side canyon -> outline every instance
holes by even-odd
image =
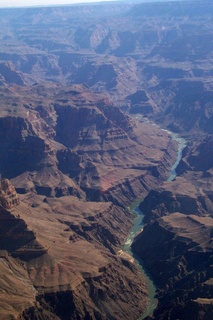
[[[158,303],[153,314],[145,318],[155,320],[210,320],[213,316],[212,238],[213,234],[213,137],[212,43],[213,38],[212,5],[210,1],[168,1],[152,3],[113,2],[85,5],[0,9],[1,28],[0,33],[0,175],[0,319],[9,320],[138,320],[145,311],[149,303],[147,284],[132,256],[122,250],[133,223],[133,217],[129,209],[133,202],[140,201],[144,227],[135,237],[132,248],[154,281]],[[185,139],[186,143],[173,180],[168,181],[171,169],[177,159],[178,145],[170,131],[174,132]]]

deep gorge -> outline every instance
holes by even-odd
[[[131,248],[132,243],[134,242],[134,238],[143,230],[144,226],[144,217],[143,213],[140,209],[140,204],[139,202],[143,202],[143,198],[142,201],[138,200],[137,201],[139,204],[130,206],[133,216],[137,215],[134,219],[134,224],[131,229],[130,233],[126,241],[124,246],[124,250],[130,253],[137,262],[140,267],[142,273],[146,280],[148,288],[150,302],[148,307],[144,314],[143,313],[138,320],[144,319],[152,315],[157,305],[156,292],[156,288],[154,284],[149,275],[149,270],[145,266],[142,260],[134,252]],[[178,144],[177,159],[174,164],[171,168],[169,176],[166,181],[171,181],[175,179],[176,175],[176,169],[178,166],[182,157],[182,151],[186,145],[186,141],[182,138],[175,135],[170,132],[172,139],[176,141]]]
[[[144,216],[143,231],[136,235],[131,247],[142,260],[156,286],[157,307],[152,314],[146,315],[146,320],[209,320],[213,318],[212,266],[213,164],[212,159],[213,97],[212,78],[212,2],[191,0],[149,3],[110,2],[102,4],[0,9],[1,28],[0,33],[0,144],[1,201],[0,214],[0,315],[2,320],[87,320],[136,320],[148,307],[148,289],[139,269],[130,256],[122,249],[134,221],[128,207],[138,199],[144,199],[139,206]],[[178,147],[169,132],[185,139],[186,145],[176,164]],[[177,168],[168,179],[171,169]]]

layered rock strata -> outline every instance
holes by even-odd
[[[134,252],[138,254],[143,260],[158,288],[157,295],[159,302],[158,306],[151,319],[211,319],[213,314],[212,303],[212,249],[212,231],[213,225],[212,218],[208,217],[200,217],[193,215],[185,215],[177,212],[163,217],[144,227],[144,231],[137,236],[133,244]]]
[[[212,200],[209,196],[209,194],[206,190],[196,186],[191,182],[182,177],[177,177],[174,181],[170,182],[164,182],[160,188],[150,191],[143,201],[140,205],[140,210],[145,214],[144,222],[153,221],[158,218],[165,215],[169,215],[174,212],[179,212],[187,215],[194,214],[200,216],[208,216],[213,214],[213,204]]]
[[[1,10],[0,53],[1,114],[0,123],[0,141],[1,145],[0,166],[3,177],[13,178],[13,183],[21,194],[21,204],[13,211],[18,197],[1,198],[5,208],[1,208],[2,232],[6,240],[2,242],[1,261],[2,312],[4,316],[38,319],[72,318],[104,318],[135,319],[146,304],[137,298],[143,296],[142,284],[137,283],[138,274],[129,282],[132,266],[123,256],[117,256],[128,228],[121,230],[119,217],[129,226],[129,215],[120,208],[111,205],[110,201],[124,207],[138,197],[144,197],[153,188],[142,206],[148,223],[140,239],[140,243],[145,241],[144,254],[159,287],[159,306],[154,315],[155,319],[212,319],[212,280],[209,276],[211,269],[211,243],[212,189],[212,102],[212,32],[211,1],[181,2],[142,4],[117,4],[85,6]],[[157,190],[155,186],[167,177],[168,169],[173,161],[176,148],[166,134],[148,123],[140,124],[125,116],[103,96],[93,94],[84,86],[72,86],[61,89],[57,86],[35,85],[44,81],[59,83],[65,85],[72,83],[84,83],[93,90],[104,93],[125,110],[142,115],[142,122],[148,117],[177,132],[184,132],[189,142],[177,172],[183,176]],[[108,210],[101,201],[101,207],[95,208],[92,202],[84,200],[108,201]],[[86,214],[89,208],[99,212],[100,217]],[[21,85],[22,87],[8,87],[8,83]],[[152,248],[158,260],[150,254]],[[17,230],[18,240],[13,236]],[[32,88],[22,86],[34,84]],[[77,207],[82,210],[79,217]],[[7,274],[7,285],[3,276]],[[103,300],[96,300],[100,294]],[[94,259],[81,259],[88,256]],[[71,211],[72,219],[67,217]],[[70,208],[71,198],[74,205]]]
[[[183,157],[177,169],[180,176],[176,177],[174,181],[168,181],[163,183],[161,187],[151,191],[145,198],[140,207],[145,215],[144,221],[146,224],[142,233],[138,235],[133,244],[133,249],[143,260],[146,267],[150,272],[158,288],[157,295],[159,298],[159,303],[151,319],[211,319],[213,314],[212,287],[212,238],[213,222],[212,218],[213,210],[212,183],[211,136],[204,137],[206,138],[201,137],[195,140],[190,140],[183,153]]]
[[[139,270],[128,255],[124,254],[121,249],[132,223],[131,214],[123,208],[139,196],[147,193],[149,189],[162,181],[167,176],[169,168],[175,157],[176,147],[170,136],[157,127],[141,123],[125,115],[102,95],[93,93],[84,86],[77,85],[62,88],[56,85],[35,85],[31,87],[16,87],[1,88],[2,98],[0,125],[0,138],[2,145],[0,160],[3,176],[10,176],[19,194],[20,204],[14,189],[8,180],[2,180],[2,194],[11,196],[12,201],[9,207],[1,208],[0,222],[2,239],[1,246],[2,262],[8,265],[7,277],[11,278],[10,282],[14,289],[3,291],[2,298],[5,320],[8,316],[26,319],[137,319],[148,305],[147,289]],[[23,291],[19,285],[18,272],[21,279],[26,276],[26,285]],[[3,286],[4,281],[2,276],[1,281]]]
[[[12,213],[2,208],[0,216],[1,236],[1,245],[0,249],[2,269],[0,280],[1,286],[1,301],[2,319],[17,318],[19,314],[20,319],[76,319],[88,317],[95,319],[129,319],[131,315],[136,319],[147,306],[147,290],[139,271],[130,259],[119,255],[120,247],[126,237],[127,231],[131,224],[129,213],[111,203],[90,203],[79,200],[75,197],[45,198],[41,196],[34,196],[28,194],[21,196],[21,203],[14,207]]]
[[[56,85],[36,86],[25,88],[13,87],[6,89],[1,88],[3,108],[1,112],[2,116],[0,120],[0,139],[2,147],[0,162],[3,176],[14,178],[13,182],[18,191],[22,193],[32,191],[48,196],[75,195],[81,198],[86,197],[91,200],[108,200],[124,206],[128,204],[138,197],[146,194],[151,187],[166,177],[170,166],[175,156],[176,148],[175,144],[167,133],[162,131],[157,127],[144,123],[140,123],[125,115],[103,95],[93,93],[84,86],[77,85],[68,87],[62,89]]]
[[[5,209],[10,209],[19,204],[19,199],[17,195],[16,191],[14,187],[8,179],[5,179],[1,178],[0,181],[0,206],[4,208]]]
[[[160,5],[156,3],[144,3],[140,4],[130,3],[113,3],[97,4],[92,6],[82,5],[71,7],[26,8],[10,10],[2,9],[0,13],[2,17],[2,29],[0,33],[1,52],[0,79],[2,85],[9,83],[26,85],[48,81],[64,84],[84,83],[93,90],[104,93],[119,106],[126,110],[140,113],[144,116],[152,117],[172,130],[179,132],[185,131],[189,132],[199,130],[212,134],[212,80],[213,70],[211,65],[213,28],[211,17],[212,1],[173,1],[169,3],[161,1]]]

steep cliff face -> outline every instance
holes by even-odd
[[[203,138],[202,134],[200,138],[196,140],[194,139],[186,149],[183,155],[183,158],[180,163],[177,169],[178,174],[182,175],[188,171],[202,172],[206,174],[207,175],[211,173],[211,170],[213,166],[212,157],[212,153],[213,139],[211,135],[204,136]]]
[[[193,135],[183,153],[183,157],[177,169],[178,175],[174,181],[166,182],[156,189],[151,190],[139,207],[145,215],[144,222],[147,223],[144,228],[142,233],[137,236],[132,246],[134,251],[143,261],[157,285],[157,295],[159,299],[159,303],[151,319],[211,319],[213,314],[212,301],[212,217],[213,210],[212,185],[211,136],[200,135],[201,137]]]
[[[23,310],[34,306],[36,291],[33,285],[26,269],[25,262],[37,257],[44,255],[47,251],[36,239],[36,235],[34,230],[28,228],[26,222],[22,219],[18,208],[20,204],[20,201],[14,187],[9,180],[2,178],[0,188],[0,204],[1,202],[0,211],[0,263],[1,267],[0,278],[0,285],[1,289],[0,296],[0,301],[1,319],[16,319],[21,314]]]
[[[14,66],[12,62],[1,62],[0,65],[0,72],[2,80],[2,84],[7,84],[5,83],[13,84],[24,85],[25,81],[24,77],[21,74],[21,72],[17,71]]]
[[[104,95],[92,93],[86,86],[78,85],[61,88],[55,85],[35,85],[27,88],[13,87],[6,89],[1,89],[3,105],[0,123],[0,137],[2,144],[2,152],[0,157],[1,171],[4,176],[14,178],[13,182],[18,191],[22,193],[30,190],[43,195],[58,197],[62,195],[72,194],[81,197],[87,196],[91,200],[105,200],[114,201],[118,204],[127,205],[136,198],[144,194],[154,185],[165,178],[175,155],[176,146],[167,133],[160,130],[160,128],[141,123],[123,114],[117,107],[113,106]]]
[[[0,199],[1,204],[0,211],[0,227],[1,239],[0,250],[5,250],[13,257],[17,257],[23,260],[29,260],[38,256],[42,255],[48,251],[40,245],[36,239],[34,231],[28,229],[26,222],[21,218],[19,213],[17,212],[20,201],[14,187],[8,179],[1,179],[0,194],[1,192]],[[12,214],[15,210],[17,214]]]
[[[165,215],[169,215],[174,212],[179,212],[187,215],[194,214],[199,216],[212,215],[213,213],[213,206],[212,199],[210,199],[209,194],[205,189],[206,188],[202,189],[194,184],[188,180],[188,181],[182,177],[177,177],[175,181],[169,182],[164,182],[161,187],[155,190],[151,190],[144,200],[140,205],[140,209],[145,215],[144,222],[153,221],[158,218]]]
[[[10,177],[10,178],[22,173],[27,170],[32,170],[47,154],[50,149],[50,147],[45,140],[46,137],[39,134],[41,130],[39,130],[38,126],[43,127],[42,129],[43,133],[46,129],[48,133],[48,129],[42,119],[40,119],[36,113],[26,110],[22,109],[22,113],[19,117],[15,115],[11,116],[8,114],[0,118],[0,138],[2,146],[2,151],[0,159],[1,167],[1,173],[5,176]]]
[[[56,139],[69,148],[87,149],[91,148],[91,151],[96,150],[101,150],[105,141],[116,140],[128,139],[127,133],[132,131],[134,125],[133,121],[110,103],[106,98],[102,97],[94,99],[95,95],[90,93],[88,89],[84,88],[84,90],[80,89],[80,86],[76,86],[72,93],[67,92],[68,99],[65,100],[64,93],[61,93],[55,103],[55,109],[57,114]],[[69,94],[72,98],[73,106],[69,100]]]
[[[148,302],[146,287],[138,269],[128,256],[121,254],[121,247],[125,240],[132,222],[130,213],[122,208],[164,178],[174,158],[176,147],[168,134],[155,127],[135,121],[113,106],[104,96],[90,92],[86,87],[77,85],[64,88],[54,85],[35,85],[31,87],[19,87],[1,88],[3,106],[1,112],[0,127],[2,146],[1,161],[3,175],[11,176],[20,197],[20,205],[14,189],[8,180],[2,180],[2,190],[1,195],[8,196],[11,202],[2,201],[7,209],[2,208],[0,217],[2,234],[1,252],[7,256],[9,269],[13,263],[19,268],[11,278],[11,282],[17,291],[17,296],[10,290],[3,295],[5,315],[9,316],[7,309],[12,305],[11,315],[15,317],[19,315],[21,319],[82,319],[90,317],[92,319],[137,319],[146,307]],[[16,276],[17,271],[26,275],[29,282],[23,295]],[[105,202],[87,202],[85,198],[98,201],[104,198]],[[15,302],[20,293],[19,307]],[[13,296],[11,303],[8,293]],[[26,298],[28,287],[30,294]]]
[[[14,258],[7,254],[6,250],[0,250],[0,284],[1,288],[0,299],[0,304],[1,316],[2,320],[14,319],[18,319],[23,310],[32,307],[34,307],[36,290],[33,287],[27,271],[23,266],[23,265],[18,259]]]
[[[174,68],[175,80],[172,77],[168,79],[163,78],[170,72],[167,67],[164,71],[165,76],[163,75],[162,79],[158,79],[159,75],[158,74],[152,75],[158,83],[155,88],[150,88],[151,92],[151,98],[158,107],[154,108],[153,117],[155,121],[162,124],[174,132],[182,133],[183,132],[193,132],[202,131],[208,134],[212,134],[212,91],[208,84],[205,84],[205,75],[202,76],[201,80],[193,74],[192,78],[188,75],[183,76],[183,79],[177,79],[179,70]],[[156,71],[151,69],[146,72],[149,74],[158,72],[158,66]],[[189,66],[189,73],[194,71],[190,70],[192,66]]]
[[[110,203],[89,203],[70,196],[57,198],[49,198],[28,193],[20,196],[20,203],[12,206],[12,211],[7,210],[2,207],[0,211],[0,228],[1,238],[0,251],[2,270],[0,275],[1,293],[1,307],[3,320],[12,317],[23,319],[76,319],[88,317],[92,319],[128,319],[132,317],[136,319],[147,306],[147,289],[137,267],[131,262],[131,258],[120,256],[119,252],[131,223],[131,219],[128,212]],[[131,311],[128,305],[131,300]]]
[[[159,299],[159,305],[154,314],[153,319],[190,319],[194,316],[194,319],[211,319],[212,313],[212,230],[212,218],[208,217],[199,217],[192,215],[187,216],[179,213],[174,213],[166,217],[161,218],[146,226],[141,234],[137,236],[133,244],[134,251],[141,257],[158,287],[157,295]]]
[[[138,254],[143,257],[158,286],[159,305],[152,319],[212,319],[212,221],[213,203],[212,138],[212,38],[213,30],[211,13],[212,3],[200,1],[134,5],[115,3],[85,6],[0,10],[2,26],[0,33],[0,82],[1,86],[0,135],[1,148],[0,161],[1,175],[11,178],[21,198],[20,204],[13,187],[7,181],[7,187],[1,190],[1,251],[1,307],[4,317],[18,317],[22,319],[137,319],[147,304],[146,289],[137,269],[120,251],[131,224],[129,213],[122,209],[137,198],[147,196],[141,207],[148,223],[133,245]],[[184,133],[189,142],[177,171],[182,177],[155,189],[168,175],[168,171],[176,156],[176,146],[167,133],[147,121],[147,117],[177,132]],[[117,106],[126,111],[141,114],[138,121],[124,115]],[[106,95],[92,93],[89,88]],[[51,83],[60,83],[63,87]],[[43,81],[50,83],[42,85]]]
[[[8,179],[2,179],[1,177],[0,184],[0,205],[5,209],[10,209],[15,206],[19,204],[19,199],[17,195],[16,191],[14,187]]]
[[[212,200],[213,202],[212,191],[213,176],[212,165],[212,147],[211,149],[212,141],[212,137],[208,136],[204,137],[202,136],[198,139],[193,139],[189,145],[184,152],[183,157],[177,169],[178,174],[182,176],[185,179],[192,182],[193,184],[200,193],[199,200],[202,204],[203,208],[208,214],[212,215]]]
[[[167,140],[166,135],[156,127],[151,127],[146,124],[140,124],[125,115],[117,108],[111,105],[109,101],[100,96],[95,104],[91,101],[92,97],[90,92],[85,87],[83,95],[79,86],[75,86],[75,93],[71,93],[72,104],[65,99],[58,97],[55,104],[55,108],[58,116],[56,130],[56,139],[67,147],[66,150],[58,152],[58,157],[60,170],[71,177],[75,177],[75,179],[86,193],[89,199],[107,199],[111,200],[114,194],[114,200],[118,203],[127,203],[144,193],[156,180],[164,178],[175,154],[175,146],[171,139]],[[154,142],[156,138],[160,147],[155,150]],[[69,165],[69,160],[74,164],[71,168]],[[116,198],[116,194],[120,195],[120,199]]]

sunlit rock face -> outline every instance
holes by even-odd
[[[0,217],[0,226],[3,235],[0,248],[1,260],[9,266],[6,276],[10,278],[11,289],[4,285],[4,274],[0,278],[0,286],[8,292],[3,294],[1,305],[5,318],[8,314],[8,308],[11,308],[10,314],[21,319],[32,319],[38,316],[42,319],[75,319],[89,317],[96,319],[106,319],[110,317],[114,319],[137,319],[146,308],[148,304],[147,288],[139,270],[130,256],[122,252],[122,246],[125,241],[132,223],[131,213],[124,208],[138,197],[147,194],[148,190],[160,183],[167,175],[176,155],[176,145],[169,134],[158,127],[150,126],[126,115],[102,94],[93,93],[83,85],[77,85],[62,87],[58,85],[48,84],[29,87],[14,86],[7,89],[1,87],[2,101],[0,128],[2,146],[0,160],[3,176],[11,177],[12,185],[9,180],[2,178],[0,199],[2,206]],[[26,285],[23,289],[18,282],[26,276]],[[10,277],[10,267],[15,273]]]
[[[0,306],[2,319],[87,319],[138,319],[148,304],[147,287],[132,259],[121,250],[132,223],[131,214],[126,209],[135,199],[146,197],[141,207],[144,212],[146,225],[134,242],[133,248],[144,260],[158,287],[159,304],[152,317],[156,320],[165,319],[212,319],[212,193],[213,178],[212,165],[212,55],[212,2],[183,1],[140,4],[114,3],[59,7],[0,10],[1,23],[0,38],[0,100],[0,172],[3,178],[0,199],[0,227],[1,231],[0,254]],[[175,162],[177,147],[170,134],[154,125],[153,121],[163,127],[184,135],[187,146],[177,169],[178,177],[172,182],[162,182],[168,178],[171,165]],[[134,114],[134,118],[126,115],[123,111]]]
[[[1,203],[6,204],[7,208],[0,207],[0,230],[1,234],[0,253],[1,272],[0,277],[0,285],[2,289],[0,306],[3,319],[7,319],[9,315],[23,319],[32,319],[37,315],[42,319],[66,319],[68,314],[71,320],[81,316],[82,318],[89,314],[93,318],[106,319],[108,314],[115,319],[124,318],[128,319],[134,309],[135,319],[146,307],[148,302],[146,285],[141,277],[140,272],[128,255],[121,255],[121,246],[125,239],[131,223],[131,218],[129,212],[108,202],[88,202],[80,200],[73,196],[63,196],[59,198],[39,196],[30,192],[20,196],[19,202],[14,188],[9,180],[3,179],[1,187]],[[129,299],[135,304],[130,314],[128,306]],[[3,196],[8,202],[3,202]],[[132,289],[137,287],[137,292]]]
[[[81,198],[86,197],[91,200],[109,200],[123,206],[127,205],[136,198],[146,194],[149,189],[167,176],[170,167],[176,154],[176,146],[169,135],[158,128],[144,123],[139,122],[126,115],[111,103],[104,95],[92,93],[89,89],[82,85],[75,85],[62,88],[55,85],[49,85],[43,86],[35,85],[31,87],[11,87],[8,91],[2,88],[2,100],[4,104],[0,121],[0,138],[2,142],[2,149],[0,160],[3,176],[11,177],[18,191],[22,193],[32,191],[42,195],[58,197],[71,194]]]
[[[5,179],[1,178],[0,183],[0,202],[1,206],[5,209],[10,209],[13,207],[18,205],[19,204],[19,200],[18,196],[14,187],[8,179]]]

